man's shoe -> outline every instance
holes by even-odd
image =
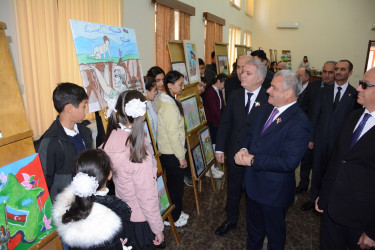
[[[229,232],[230,231],[236,229],[237,225],[228,221],[223,222],[216,230],[215,233],[217,236],[223,236]]]
[[[308,190],[308,188],[303,188],[299,186],[296,188],[296,194],[298,194],[304,192]]]
[[[193,182],[191,177],[185,176],[184,177],[184,183],[188,186],[193,186]]]
[[[308,211],[312,209],[315,205],[313,202],[310,201],[306,203],[301,207],[302,212],[303,211]]]

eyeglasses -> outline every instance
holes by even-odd
[[[360,86],[361,84],[362,89],[366,89],[368,87],[375,87],[375,85],[366,83],[366,82],[360,80],[359,83]]]

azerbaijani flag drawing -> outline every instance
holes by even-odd
[[[5,233],[6,226],[6,221],[8,222],[10,234],[9,249],[28,249],[55,230],[51,217],[52,202],[51,201],[41,164],[40,159],[38,154],[34,154],[30,156],[0,168],[0,230]],[[6,200],[6,211],[4,202]]]

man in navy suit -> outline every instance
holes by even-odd
[[[314,207],[314,203],[319,193],[322,178],[324,175],[331,151],[344,122],[347,117],[356,107],[357,90],[348,83],[348,78],[352,75],[353,66],[351,62],[347,60],[340,60],[335,67],[335,84],[330,85],[321,89],[318,94],[314,106],[313,113],[311,118],[313,131],[313,165],[310,195],[310,201],[305,204],[300,208],[304,211],[307,211]]]
[[[334,150],[329,162],[327,171],[322,181],[322,187],[318,198],[317,198],[315,207],[318,212],[323,212],[323,218],[321,242],[321,250],[332,249],[338,250],[345,249],[375,249],[375,156],[374,152],[375,146],[375,67],[365,73],[363,79],[357,88],[358,94],[358,103],[364,106],[364,108],[352,112],[348,117],[335,144]]]
[[[301,109],[305,111],[311,121],[312,115],[312,111],[314,106],[315,100],[320,88],[327,86],[334,83],[335,79],[334,75],[336,62],[334,61],[328,61],[323,65],[322,74],[322,79],[309,82],[305,90],[305,94],[299,96],[298,101],[300,105]],[[301,161],[300,172],[300,181],[298,186],[296,189],[296,193],[300,193],[307,190],[309,185],[310,180],[309,178],[312,167],[313,159],[313,143],[311,137],[311,141],[307,150],[304,156]]]
[[[256,120],[259,115],[265,112],[269,113],[272,107],[268,102],[268,96],[265,89],[261,87],[263,81],[266,74],[266,69],[265,65],[258,61],[247,61],[252,58],[249,56],[243,56],[238,59],[237,73],[241,76],[241,88],[233,91],[228,101],[220,122],[216,144],[215,155],[217,161],[224,163],[224,152],[227,158],[227,175],[228,183],[227,187],[226,220],[216,229],[215,234],[221,236],[236,228],[237,223],[239,216],[239,206],[242,188],[242,184],[245,174],[245,168],[241,166],[236,165],[234,161],[234,155],[240,150],[243,140],[246,136],[252,123]]]
[[[262,249],[264,238],[267,234],[268,242],[268,249],[285,249],[286,228],[285,219],[287,207],[294,201],[295,193],[295,170],[308,146],[311,130],[311,125],[305,113],[301,110],[296,101],[300,92],[301,82],[297,74],[289,70],[283,70],[276,73],[267,92],[269,96],[268,102],[274,106],[272,113],[268,112],[258,116],[256,121],[252,126],[249,134],[243,143],[243,147],[235,156],[235,162],[240,165],[246,166],[246,171],[244,184],[247,195],[247,226],[248,230],[247,249]]]

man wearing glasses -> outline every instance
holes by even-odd
[[[342,125],[349,113],[353,110],[356,103],[357,95],[356,89],[348,83],[348,78],[352,75],[353,66],[351,62],[347,60],[340,60],[335,67],[335,83],[326,87],[320,89],[315,102],[311,119],[312,127],[312,136],[313,140],[311,149],[313,149],[313,165],[310,195],[310,201],[305,204],[300,208],[304,211],[307,211],[314,207],[314,202],[318,195],[321,183],[321,180],[326,170],[329,157],[334,145],[334,143],[341,129]]]
[[[317,198],[315,207],[317,211],[323,213],[323,218],[321,242],[321,249],[373,249],[375,245],[375,158],[374,150],[375,142],[375,67],[365,73],[357,88],[358,94],[357,102],[364,107],[351,113],[343,126],[330,159],[327,172],[322,181],[322,187],[318,198]]]

